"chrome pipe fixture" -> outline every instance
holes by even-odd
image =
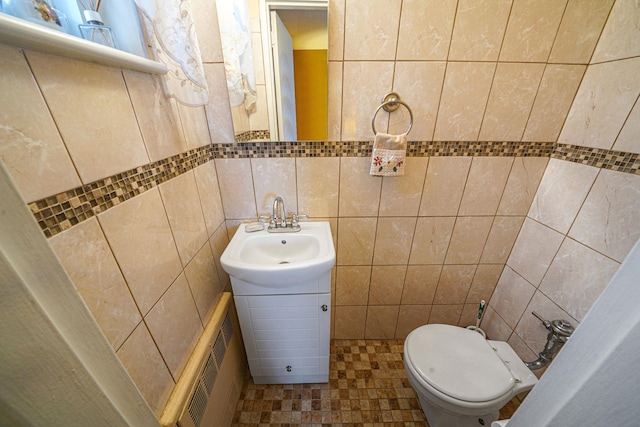
[[[575,329],[568,320],[556,320],[550,321],[546,320],[536,312],[531,312],[534,316],[540,319],[545,328],[549,331],[547,338],[547,342],[542,352],[539,353],[538,359],[532,362],[525,362],[525,365],[532,370],[542,369],[551,362],[552,359],[567,341]]]
[[[297,232],[301,230],[299,223],[299,221],[307,218],[307,215],[293,215],[290,222],[287,221],[285,205],[282,197],[278,196],[274,199],[272,213],[267,230],[269,233],[274,233]]]

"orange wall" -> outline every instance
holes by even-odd
[[[296,98],[297,130],[299,140],[327,140],[327,100],[328,86],[327,63],[327,50],[294,50],[294,65]]]

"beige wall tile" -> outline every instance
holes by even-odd
[[[477,264],[479,260],[492,224],[493,217],[457,217],[448,251],[445,260],[445,264]]]
[[[400,304],[407,266],[372,266],[371,281],[368,305],[395,305]]]
[[[616,1],[611,11],[590,63],[595,63],[614,60],[636,56],[640,55],[640,40],[638,37],[637,20],[630,17],[637,17],[640,12],[640,5],[635,2],[623,1]]]
[[[528,120],[523,138],[524,141],[556,141],[561,131],[566,117],[570,109],[586,68],[582,65],[556,65],[548,64],[545,69],[532,110]]]
[[[233,124],[234,124],[229,107],[229,100],[224,69],[224,65],[219,62],[214,64],[203,64],[209,92],[209,102],[205,107],[211,142],[215,144],[220,143],[232,143],[235,141]]]
[[[344,47],[344,40],[345,0],[329,0],[328,7],[328,41],[329,45],[328,50],[329,61],[338,61],[343,59]]]
[[[371,266],[338,266],[336,269],[336,288],[335,292],[336,300],[336,305],[368,305],[368,300],[371,276]]]
[[[367,316],[365,334],[364,339],[390,339],[395,338],[395,334],[399,310],[399,305],[390,305],[388,306],[369,306],[367,310]]]
[[[522,361],[532,361],[536,360],[540,351],[536,352],[532,351],[526,344],[518,335],[514,333],[510,337],[507,342],[513,349]]]
[[[544,64],[498,63],[483,121],[479,139],[485,141],[517,141],[521,139],[545,68]]]
[[[548,163],[549,159],[544,157],[516,157],[514,160],[497,213],[499,215],[526,215],[528,212]]]
[[[337,257],[336,265],[372,265],[376,230],[377,218],[340,218],[338,222],[338,244],[336,249]]]
[[[471,166],[458,213],[460,215],[495,215],[499,205],[514,159],[506,157],[474,157]]]
[[[199,42],[200,53],[202,62],[216,62],[220,63],[224,61],[222,51],[216,5],[215,1],[197,0],[191,1],[191,14]]]
[[[514,0],[501,52],[499,57],[499,61],[522,62],[546,62],[548,58],[566,6],[567,0]]]
[[[211,138],[209,132],[209,126],[205,109],[204,107],[189,107],[178,103],[178,109],[182,123],[186,141],[189,149],[197,148],[211,144]]]
[[[29,63],[76,168],[83,182],[88,183],[148,163],[149,159],[142,138],[125,84],[120,70],[113,68],[40,53],[29,50],[27,57]]]
[[[82,185],[46,104],[32,76],[28,65],[20,50],[0,45],[0,55],[2,59],[0,66],[0,102],[2,106],[0,117],[0,157],[26,202],[30,202]]]
[[[405,164],[405,175],[397,177],[383,177],[379,214],[381,216],[417,216],[421,200],[427,167],[429,159],[425,157],[407,157]]]
[[[504,341],[508,340],[513,331],[509,326],[489,304],[486,309],[480,326],[485,332],[489,339]]]
[[[556,231],[543,225],[536,221],[527,218],[514,245],[510,256],[508,260],[507,265],[535,286],[537,287],[540,283],[552,261],[564,238],[564,236]]]
[[[429,161],[419,214],[421,216],[453,216],[457,215],[460,203],[464,190],[472,160],[472,157],[432,157]]]
[[[334,308],[335,314],[334,339],[364,339],[365,335],[365,329],[367,314],[367,306],[337,306]]]
[[[396,62],[393,85],[394,91],[400,95],[401,100],[409,105],[413,114],[413,124],[409,136],[410,140],[416,140],[425,141],[432,140],[435,126],[437,111],[444,79],[445,62],[408,62]],[[406,132],[409,122],[409,114],[403,106],[391,115],[390,134],[400,134]]]
[[[251,162],[256,202],[259,215],[271,215],[273,211],[273,202],[277,196],[281,196],[284,202],[287,216],[298,212],[296,190],[296,166],[294,158],[277,158],[273,159],[265,158],[253,158]]]
[[[565,239],[538,289],[544,293],[574,318],[581,321],[588,310],[616,272],[620,264],[571,239]]]
[[[397,60],[443,60],[447,58],[456,10],[456,0],[403,0],[402,5],[402,13],[399,32]],[[392,19],[393,15],[389,14],[386,19]]]
[[[257,217],[256,203],[250,159],[216,159],[215,163],[219,181],[222,201],[226,219],[245,219]]]
[[[152,189],[100,214],[98,218],[109,244],[133,295],[143,315],[145,315],[181,272],[182,268],[177,250],[158,190]]]
[[[374,265],[382,265],[407,264],[410,255],[412,242],[416,226],[416,217],[380,217],[378,221],[373,262]]]
[[[340,177],[340,158],[299,158],[295,159],[296,165],[298,212],[314,217],[338,217],[338,200]]]
[[[146,316],[145,321],[153,338],[161,353],[173,377],[178,379],[196,343],[203,331],[203,327],[199,316],[185,276],[181,274],[178,278]]]
[[[224,285],[219,278],[211,248],[208,241],[192,259],[190,263],[186,266],[184,271],[196,305],[203,328],[207,323],[224,289]]]
[[[562,233],[567,232],[591,187],[599,171],[597,168],[559,160],[551,159],[532,203],[528,216]]]
[[[504,270],[500,279],[496,287],[490,302],[491,306],[509,326],[509,327],[514,330],[536,290],[532,285],[507,266]]]
[[[132,105],[151,161],[157,161],[187,151],[187,144],[184,135],[176,101],[165,96],[161,81],[161,77],[144,73],[124,70],[123,74]]]
[[[623,261],[640,236],[640,176],[602,169],[583,205],[568,235],[580,242],[619,262]]]
[[[226,230],[226,226],[223,224],[216,230],[209,240],[209,242],[214,258],[214,260],[221,284],[224,288],[230,283],[229,275],[225,272],[220,263],[220,258],[229,243],[229,238]]]
[[[432,305],[442,268],[442,265],[409,265],[407,268],[404,286],[402,290],[402,296],[401,303],[415,305]]]
[[[448,59],[459,61],[497,61],[511,8],[512,0],[486,0],[482,1],[472,0],[463,0],[458,2],[454,29]]]
[[[477,267],[472,283],[471,287],[467,296],[466,303],[470,303],[479,304],[481,300],[489,301],[504,268],[504,265],[500,264],[480,264]]]
[[[342,157],[340,160],[340,183],[339,214],[341,217],[350,216],[376,216],[378,212],[380,200],[380,194],[382,183],[382,178],[370,176],[369,171],[371,163],[371,159],[366,157]]]
[[[92,218],[64,232],[56,235],[49,239],[49,243],[56,254],[94,317],[114,350],[117,350],[142,319],[120,270],[98,223],[97,219]]]
[[[463,304],[457,304],[453,305],[433,305],[431,311],[429,320],[429,324],[443,324],[458,325],[459,320],[464,306]]]
[[[161,184],[158,188],[160,192],[172,232],[183,266],[188,264],[193,257],[207,240],[208,235],[199,196],[193,171],[189,171]]]
[[[419,217],[417,222],[409,260],[409,264],[443,264],[452,235],[455,222],[455,217]]]
[[[569,0],[565,11],[549,58],[549,62],[560,63],[569,63],[588,64],[613,4],[615,0]]]
[[[208,236],[212,235],[214,231],[224,223],[224,213],[216,169],[214,161],[209,161],[203,165],[199,166],[193,170],[197,186],[208,234]]]
[[[344,53],[344,60],[391,60],[395,58],[400,12],[402,0],[350,0],[346,6]]]
[[[640,92],[640,75],[637,71],[640,67],[640,57],[630,59],[593,65],[588,68],[558,140],[560,143],[607,149],[612,147]]]
[[[373,140],[372,117],[385,94],[391,91],[394,72],[394,62],[374,62],[345,62],[343,73],[342,102],[342,124],[341,137],[343,141],[352,141]],[[381,113],[376,116],[376,132],[387,132],[387,115]],[[371,23],[364,22],[369,27]]]
[[[332,62],[330,61],[328,65],[328,74],[329,78],[328,89],[328,134],[327,136],[328,140],[338,141],[342,140],[341,134],[342,126],[342,100],[343,67],[343,62]]]
[[[142,321],[116,353],[134,382],[157,417],[161,415],[175,384],[145,324]]]
[[[412,331],[420,326],[428,324],[431,309],[431,305],[400,305],[399,314],[395,336],[396,339],[403,339]]]
[[[613,148],[614,150],[635,153],[640,153],[640,104],[637,100],[636,103],[617,138]]]
[[[447,141],[476,141],[478,136],[496,65],[495,63],[466,62],[450,62],[447,66],[444,85],[434,135],[434,140]]]
[[[494,220],[481,257],[480,262],[490,264],[500,264],[506,262],[525,218],[524,216],[496,216]]]
[[[436,304],[463,304],[465,301],[475,273],[476,265],[443,265],[433,303]]]

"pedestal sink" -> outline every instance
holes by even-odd
[[[254,232],[246,232],[247,224],[241,224],[221,257],[222,267],[230,276],[245,348],[253,381],[257,384],[321,383],[329,381],[329,353],[331,308],[331,271],[336,259],[329,222],[300,222],[301,231],[293,232],[268,233],[266,229]]]
[[[224,269],[231,277],[260,286],[274,288],[288,288],[322,275],[330,270],[335,263],[335,252],[329,222],[302,222],[300,231],[295,233],[269,233],[265,230],[254,232],[246,232],[246,224],[241,224],[222,256],[220,261]],[[282,293],[281,289],[276,293]]]

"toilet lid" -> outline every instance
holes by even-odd
[[[422,379],[439,391],[455,399],[471,402],[484,402],[501,397],[513,388],[515,380],[510,371],[491,346],[479,333],[456,326],[433,324],[420,327],[410,333],[406,340],[406,349],[405,358],[415,369]]]

